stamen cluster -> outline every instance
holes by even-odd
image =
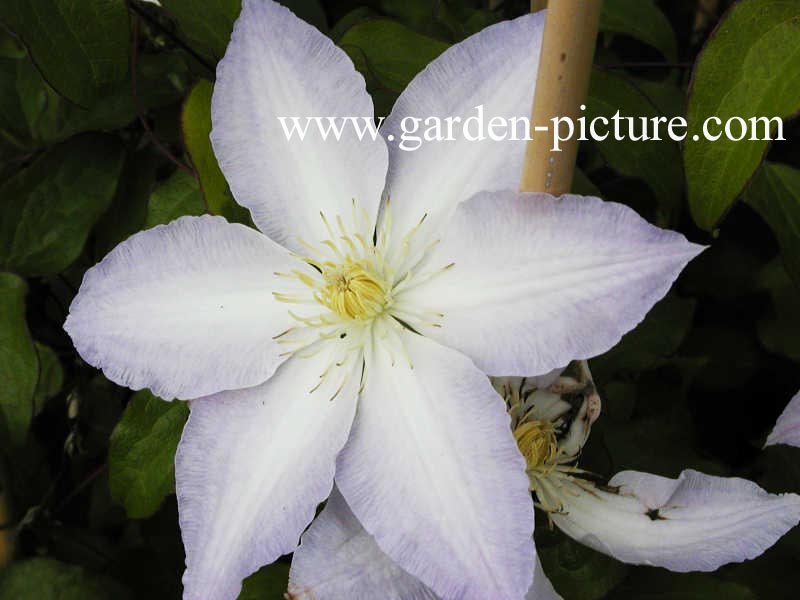
[[[541,470],[554,462],[559,453],[558,443],[554,426],[550,421],[536,419],[520,424],[514,431],[514,437],[521,452],[525,458],[529,472]]]
[[[365,261],[357,261],[347,260],[344,264],[327,266],[322,274],[325,284],[319,295],[321,303],[342,317],[357,320],[371,319],[381,314],[390,302],[390,296],[386,284],[378,274],[374,273]]]

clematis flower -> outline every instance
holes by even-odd
[[[634,471],[624,471],[616,474],[606,483],[575,466],[581,449],[589,435],[591,424],[599,415],[600,405],[586,362],[576,363],[547,389],[536,389],[536,382],[518,378],[502,381],[499,385],[508,404],[516,439],[527,462],[531,487],[541,507],[556,526],[577,541],[625,562],[663,567],[676,572],[712,571],[727,563],[744,561],[760,555],[800,521],[800,496],[793,494],[769,494],[754,483],[744,479],[712,476],[686,469],[675,479]]]
[[[691,470],[683,471],[676,480],[632,470],[618,473],[605,483],[576,465],[582,448],[588,439],[593,422],[599,417],[601,403],[585,361],[576,361],[554,379],[509,377],[492,379],[495,387],[505,398],[516,441],[526,460],[531,492],[550,521],[575,540],[624,562],[664,567],[675,572],[712,571],[725,564],[751,559],[761,554],[800,521],[800,496],[793,494],[770,495],[754,483],[744,479],[710,476]],[[373,538],[354,517],[342,495],[335,490],[327,505],[306,533],[293,558],[289,587],[290,597],[298,599],[358,597],[398,600],[436,600],[438,595],[392,563]],[[559,598],[537,560],[534,581],[525,600],[550,600]]]
[[[318,505],[331,495],[327,512],[344,503],[387,558],[386,570],[405,573],[442,599],[518,600],[528,592],[534,571],[533,516],[524,461],[511,431],[505,405],[484,373],[531,377],[609,349],[664,295],[684,265],[702,249],[679,234],[653,227],[627,207],[595,198],[516,193],[525,140],[476,142],[461,138],[406,153],[396,146],[405,116],[464,117],[482,103],[486,117],[524,117],[531,108],[544,16],[531,15],[490,27],[446,51],[411,82],[375,139],[346,128],[339,140],[311,132],[303,140],[286,138],[277,117],[373,117],[372,103],[348,56],[321,33],[270,0],[245,0],[224,59],[219,63],[212,104],[212,146],[237,202],[249,209],[258,231],[214,216],[188,217],[133,235],[86,273],[65,325],[80,355],[116,383],[136,389],[147,387],[160,397],[191,400],[191,411],[176,457],[176,487],[186,559],[184,598],[210,600],[236,598],[244,577],[296,548]],[[375,598],[333,584],[316,598]],[[302,543],[314,547],[313,526]]]

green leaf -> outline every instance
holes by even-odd
[[[637,88],[662,115],[670,118],[683,115],[684,111],[685,97],[685,91],[675,83],[669,80],[661,81],[653,81],[645,79],[635,79],[634,81]]]
[[[448,44],[418,33],[395,21],[377,18],[357,23],[342,35],[338,43],[352,59],[357,69],[365,78],[368,91],[372,97],[376,116],[387,116],[399,94],[408,84],[415,75],[447,48]]]
[[[127,125],[137,117],[137,108],[128,82],[103,96],[103,101],[84,109],[62,98],[44,80],[28,58],[24,55],[13,59],[0,59],[0,140],[4,137],[18,147],[22,153],[59,142],[79,133],[90,131],[118,129]],[[136,99],[140,111],[146,111],[172,103],[183,97],[187,67],[182,57],[174,52],[140,56],[137,64]]]
[[[213,65],[223,56],[231,35],[233,24],[241,10],[241,0],[162,0],[161,4],[169,13],[175,17],[179,26],[185,35],[190,46],[209,60]]]
[[[0,196],[5,200],[0,207],[0,267],[25,275],[37,275],[57,273],[69,266],[79,255],[92,226],[108,207],[113,197],[123,160],[123,149],[115,138],[97,135],[74,138],[48,152],[23,171],[5,182],[0,188]]]
[[[88,109],[83,109],[62,101],[52,117],[53,124],[48,131],[43,128],[35,133],[43,143],[50,143],[63,140],[80,132],[117,129],[127,125],[137,117],[137,109],[142,112],[168,105],[178,101],[185,93],[189,74],[185,59],[177,52],[166,52],[157,54],[140,56],[137,63],[136,98],[135,102],[131,90],[132,83],[128,82],[104,96],[102,100]]]
[[[191,47],[207,59],[212,66],[222,58],[230,39],[234,23],[241,11],[241,0],[161,0],[161,4],[177,21]],[[280,3],[292,10],[297,16],[324,32],[327,32],[327,17],[319,0],[281,0]]]
[[[749,0],[734,4],[708,41],[695,65],[687,110],[688,132],[684,147],[684,163],[688,188],[689,205],[695,222],[707,231],[714,228],[727,209],[740,193],[761,162],[768,146],[768,141],[749,140],[753,132],[748,130],[746,140],[732,142],[724,135],[717,141],[706,140],[703,135],[703,126],[707,118],[716,117],[724,123],[733,116],[744,119],[749,130],[753,118],[787,117],[800,110],[800,18],[800,2],[784,0]],[[757,137],[765,138],[764,123],[758,126]],[[719,133],[720,125],[711,123],[711,134]],[[740,135],[740,124],[731,126],[733,135]],[[772,121],[773,133],[777,126]]]
[[[393,18],[417,32],[430,36],[440,38],[451,38],[453,33],[451,22],[453,18],[447,2],[430,2],[430,0],[381,0],[380,7],[384,14]]]
[[[345,14],[333,25],[328,33],[332,40],[338,44],[342,35],[359,22],[376,17],[378,14],[372,8],[365,6],[360,6],[352,10]]]
[[[8,436],[12,444],[19,445],[25,440],[29,424],[33,414],[33,404],[39,369],[37,354],[27,326],[25,315],[25,303],[26,285],[24,281],[13,274],[0,272],[0,416],[4,420]]]
[[[184,142],[200,182],[200,187],[209,213],[225,216],[229,221],[245,223],[250,221],[248,211],[236,203],[218,164],[211,145],[209,136],[211,131],[211,114],[210,109],[213,87],[211,83],[201,79],[192,89],[184,104],[181,118],[181,122]]]
[[[288,584],[289,569],[289,565],[278,562],[261,568],[255,573],[246,578],[243,583],[242,590],[238,596],[238,600],[282,600]]]
[[[148,206],[145,227],[152,227],[159,224],[165,224],[181,216],[188,215],[199,215],[205,213],[205,207],[196,178],[182,170],[176,170],[169,178],[154,191],[150,198]]]
[[[63,384],[64,376],[63,369],[57,355],[53,349],[36,341],[35,348],[38,357],[39,373],[34,398],[34,414],[38,414],[41,410],[47,400],[51,398],[59,392]]]
[[[26,101],[33,97],[33,93],[24,98],[19,92],[23,86],[19,85],[20,71],[25,69],[30,70],[34,77],[39,77],[33,66],[26,60],[22,57],[8,58],[0,57],[0,138],[16,147],[18,153],[23,153],[28,150],[29,146],[30,131],[26,109]]]
[[[615,140],[612,118],[618,111],[622,117],[633,117],[636,122],[635,132],[638,137],[641,133],[640,118],[666,117],[650,97],[653,90],[639,86],[640,80],[599,70],[592,72],[585,113],[587,122],[599,117],[609,118],[608,132],[606,140],[593,142],[609,165],[622,174],[642,179],[649,185],[658,201],[657,222],[661,224],[669,223],[679,209],[682,195],[682,175],[678,145],[668,137],[665,122],[659,125],[659,140],[633,141],[627,135],[621,140]],[[651,120],[647,135],[653,138],[654,132]],[[624,123],[621,128],[626,129]]]
[[[600,20],[600,30],[628,35],[657,49],[669,62],[677,59],[677,45],[675,34],[669,21],[652,0],[604,0]]]
[[[99,96],[124,79],[129,67],[129,18],[124,0],[4,0],[0,5],[0,19],[22,39],[35,63],[44,77],[57,91],[77,104],[87,107],[95,104]]]
[[[132,600],[133,596],[130,592],[109,578],[91,573],[83,568],[47,558],[33,558],[23,561],[14,563],[0,574],[0,600]]]
[[[168,402],[156,397],[146,390],[141,390],[133,395],[110,439],[109,456],[109,481],[112,498],[124,506],[129,518],[145,518],[156,512],[164,498],[174,490],[174,456],[189,411],[186,403],[178,401]]]
[[[25,56],[25,50],[17,40],[15,36],[5,29],[0,29],[0,57],[7,58],[17,58]]]
[[[766,163],[751,183],[745,195],[745,200],[758,211],[762,218],[769,224],[779,243],[783,260],[789,273],[798,285],[800,285],[800,170],[784,165]]]
[[[416,74],[447,48],[448,44],[418,33],[395,21],[387,19],[373,19],[358,23],[349,29],[340,39],[339,44],[348,54],[354,62],[357,68],[373,86],[381,87],[396,93],[401,92]]]
[[[464,2],[455,2],[449,1],[432,2],[428,0],[381,0],[380,7],[383,13],[398,20],[405,25],[417,32],[434,38],[456,42],[475,33],[496,22],[500,19],[499,14],[488,10],[477,9]]]
[[[468,7],[462,5],[461,9],[456,16],[459,21],[459,26],[454,28],[455,36],[455,41],[460,41],[467,37],[479,32],[485,28],[502,20],[502,17],[497,13],[489,10],[475,9]]]
[[[537,552],[545,572],[559,594],[572,600],[596,600],[602,598],[625,578],[628,566],[576,542],[559,532],[552,532],[539,529],[536,533]]]

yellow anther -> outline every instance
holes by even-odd
[[[388,293],[380,277],[360,262],[347,262],[324,272],[325,285],[319,297],[326,306],[342,317],[359,320],[372,318],[382,313],[388,304]]]
[[[546,469],[553,464],[558,455],[558,444],[555,431],[551,421],[533,420],[520,424],[514,431],[514,437],[521,452],[526,459],[528,471]]]

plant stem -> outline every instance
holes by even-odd
[[[149,125],[139,102],[137,90],[138,47],[139,39],[139,20],[137,16],[133,22],[133,26],[131,56],[131,94],[133,103],[139,120],[143,128],[158,151],[179,168],[190,175],[196,176],[195,171],[178,159],[156,136]]]

